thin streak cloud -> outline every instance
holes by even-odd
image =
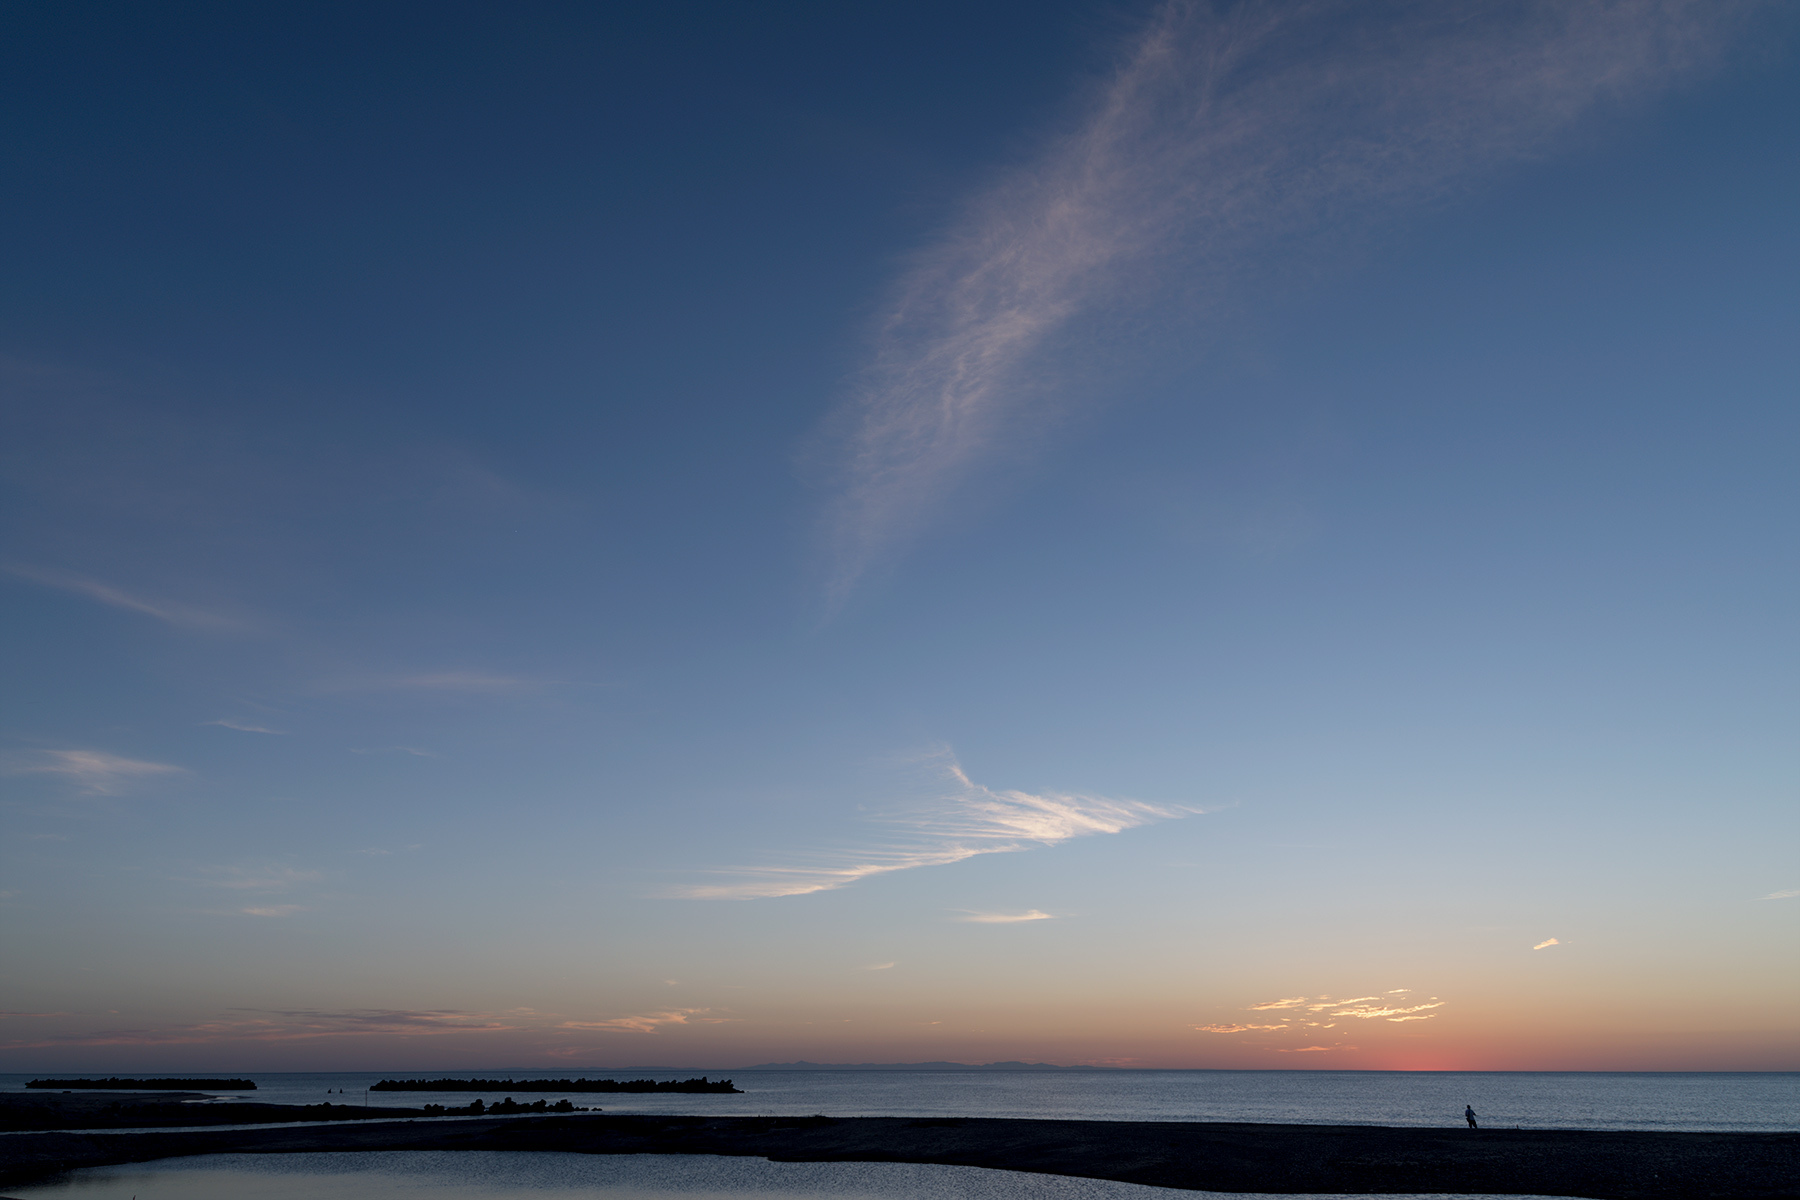
[[[1027,439],[1073,397],[1052,398],[1057,353],[1084,357],[1103,339],[1083,321],[1159,308],[1199,319],[1198,291],[1215,303],[1281,243],[1437,197],[1483,171],[1540,154],[1577,121],[1603,107],[1654,94],[1711,64],[1752,4],[1710,0],[1549,0],[1370,7],[1339,0],[1213,6],[1196,0],[1167,0],[1127,46],[1080,122],[966,204],[942,235],[918,253],[877,317],[869,359],[831,425],[839,474],[825,520],[828,604],[839,606],[867,571],[915,536],[997,449]]]
[[[118,795],[126,791],[133,782],[152,777],[187,773],[185,768],[170,764],[130,759],[98,750],[45,750],[12,759],[0,767],[0,774],[61,776],[76,784],[84,795]]]
[[[285,735],[286,731],[276,730],[268,727],[257,725],[228,718],[222,718],[201,723],[208,726],[216,726],[243,732],[277,735]]]
[[[970,912],[950,918],[957,922],[988,924],[1010,924],[1055,919],[1054,915],[1034,909],[1018,913],[1000,912]]]
[[[150,600],[104,582],[63,570],[20,564],[0,565],[0,569],[18,578],[46,587],[85,597],[116,608],[147,615],[176,627],[225,633],[250,631],[255,625],[248,620],[186,605]]]
[[[535,691],[547,686],[550,681],[467,670],[449,670],[416,674],[373,676],[336,682],[320,689],[327,692],[357,692],[402,691],[502,695]]]
[[[872,876],[924,867],[947,865],[985,854],[1014,852],[1092,834],[1116,833],[1152,822],[1192,815],[1197,809],[1086,795],[996,790],[974,782],[948,754],[931,755],[948,789],[929,806],[886,822],[899,833],[898,844],[881,848],[815,852],[780,865],[735,867],[722,870],[724,881],[680,886],[668,894],[688,899],[758,899],[807,894],[840,888]]]
[[[1559,939],[1552,937],[1534,945],[1532,950],[1540,950],[1550,947],[1560,945]]]
[[[714,1018],[703,1016],[711,1010],[701,1008],[689,1008],[640,1014],[598,1021],[563,1021],[556,1028],[575,1030],[607,1032],[628,1032],[652,1034],[667,1026],[695,1023],[712,1024],[723,1023],[730,1018]]]

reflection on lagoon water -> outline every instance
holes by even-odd
[[[578,1196],[606,1200],[1155,1200],[1181,1197],[1220,1200],[1269,1200],[1266,1195],[1201,1192],[970,1167],[885,1163],[776,1163],[764,1159],[694,1155],[589,1155],[551,1152],[405,1151],[399,1152],[203,1156],[80,1170],[54,1181],[7,1191],[20,1200],[317,1200],[575,1200]],[[1488,1200],[1535,1200],[1528,1197],[1484,1197]]]

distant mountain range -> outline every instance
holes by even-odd
[[[730,1067],[712,1067],[712,1073],[739,1071],[987,1071],[1079,1071],[1083,1072],[1117,1070],[1123,1068],[1082,1065],[1066,1066],[1054,1064],[1013,1061],[982,1063],[939,1061],[900,1063],[820,1063],[801,1060]],[[606,1074],[668,1075],[690,1073],[699,1068],[644,1065],[624,1067],[583,1067],[580,1072]],[[514,1068],[512,1073],[539,1071],[543,1068]]]
[[[1093,1071],[1113,1069],[1086,1065],[1062,1066],[1053,1064],[1012,1061],[977,1064],[941,1061],[906,1063],[818,1063],[801,1060],[793,1062],[760,1064],[740,1069],[747,1070],[858,1070],[913,1071]]]

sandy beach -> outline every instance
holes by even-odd
[[[1668,1197],[1769,1198],[1800,1195],[1800,1134],[1427,1129],[1386,1127],[986,1119],[669,1117],[596,1115],[427,1121],[371,1120],[352,1124],[185,1132],[27,1132],[0,1137],[0,1187],[72,1169],[197,1154],[380,1150],[486,1150],[745,1155],[795,1162],[880,1161],[974,1166],[1111,1180],[1193,1190],[1288,1192],[1444,1192],[1578,1196],[1604,1200]]]

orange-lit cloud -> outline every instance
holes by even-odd
[[[1532,950],[1540,950],[1548,947],[1560,945],[1559,939],[1552,937],[1533,946]]]
[[[1362,1019],[1427,1019],[1423,1017],[1415,1017],[1409,1015],[1443,1007],[1445,1002],[1439,1001],[1410,1007],[1386,1007],[1357,1004],[1330,1013],[1335,1017],[1350,1017]]]
[[[1203,1032],[1227,1034],[1249,1031],[1276,1031],[1289,1028],[1285,1025],[1221,1024],[1191,1026],[1196,1030]]]
[[[1288,1033],[1308,1037],[1307,1030],[1334,1028],[1338,1019],[1383,1020],[1394,1023],[1429,1020],[1439,1015],[1435,1010],[1445,1007],[1446,1003],[1433,996],[1428,1002],[1413,1005],[1397,1004],[1383,998],[1399,996],[1412,990],[1402,988],[1389,991],[1380,996],[1372,995],[1333,1000],[1330,996],[1308,997],[1287,997],[1246,1006],[1245,1011],[1268,1013],[1278,1024],[1253,1024],[1237,1022],[1222,1022],[1190,1026],[1197,1031],[1220,1034],[1255,1033]],[[1328,1047],[1269,1047],[1289,1052],[1332,1049]],[[1329,1021],[1313,1019],[1314,1014],[1331,1017]]]

